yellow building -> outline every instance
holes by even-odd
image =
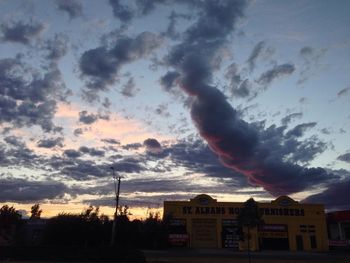
[[[171,233],[169,237],[171,243],[179,245],[183,245],[194,248],[230,248],[240,250],[246,249],[247,245],[247,237],[244,241],[240,241],[237,232],[238,227],[236,218],[244,204],[240,202],[219,202],[207,195],[203,194],[197,196],[189,201],[164,201],[164,217],[169,218]],[[328,251],[328,241],[324,206],[320,204],[302,204],[286,196],[282,196],[269,203],[258,203],[259,210],[264,221],[264,224],[250,230],[250,240],[249,245],[252,250],[288,250],[295,251],[299,250],[310,251]]]

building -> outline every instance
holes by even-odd
[[[348,211],[339,211],[327,213],[327,220],[329,239],[329,244],[330,248],[335,249],[345,249],[350,250],[350,210],[346,210]]]
[[[197,196],[189,201],[164,201],[164,218],[169,219],[170,229],[170,233],[169,237],[170,241],[173,245],[186,246],[193,248],[228,248],[240,250],[246,249],[248,242],[239,240],[238,231],[238,227],[236,218],[244,204],[241,202],[219,202],[207,195],[203,194]],[[299,250],[304,251],[328,251],[328,239],[327,234],[326,219],[323,205],[319,204],[302,204],[286,196],[282,196],[268,203],[258,203],[259,210],[265,223],[251,230],[251,238],[249,244],[251,250],[288,250],[295,251]]]

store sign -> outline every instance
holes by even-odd
[[[304,209],[283,208],[260,208],[259,211],[262,215],[282,216],[305,216],[305,212]]]
[[[189,239],[189,235],[187,234],[169,234],[169,241],[172,243],[183,242],[187,242]]]
[[[281,224],[262,224],[264,225],[259,225],[258,228],[259,231],[264,232],[268,231],[269,232],[287,232],[287,225]]]
[[[237,207],[232,207],[210,206],[198,206],[194,207],[190,206],[183,206],[182,209],[182,213],[185,214],[208,215],[217,215],[221,214],[222,215],[226,214],[233,215],[237,215],[241,212],[239,211],[243,208]],[[305,212],[304,209],[292,208],[259,208],[259,212],[263,215],[268,216],[305,216]]]
[[[266,224],[262,225],[259,225],[258,227],[259,237],[264,238],[287,238],[288,236],[288,231],[287,225],[281,224]]]
[[[329,246],[341,247],[345,247],[350,246],[350,240],[329,240]]]

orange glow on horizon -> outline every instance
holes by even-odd
[[[86,204],[57,204],[39,203],[42,211],[41,218],[50,218],[62,213],[75,214],[79,214],[81,213],[90,206]],[[162,218],[163,212],[163,208],[151,209],[144,207],[133,207],[129,209],[130,214],[128,219],[133,220],[137,219],[140,220],[147,218],[149,212],[155,213],[159,213]],[[26,214],[22,213],[22,218],[30,217],[30,213],[31,207],[35,204],[24,204],[9,202],[4,203],[0,203],[0,208],[4,205],[13,206],[17,211],[21,211],[25,210]],[[105,215],[112,219],[114,214],[115,209],[111,207],[104,206],[100,206],[100,215]]]

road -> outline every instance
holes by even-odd
[[[148,263],[223,263],[248,263],[247,252],[238,252],[222,249],[171,249],[173,250],[155,251],[151,251],[149,250],[143,251],[146,257]],[[265,251],[263,252],[255,252],[251,254],[251,263],[266,263],[270,262],[275,263],[290,263],[294,262],[301,263],[350,263],[350,253],[318,253],[296,252],[282,251],[284,252],[274,251]]]

